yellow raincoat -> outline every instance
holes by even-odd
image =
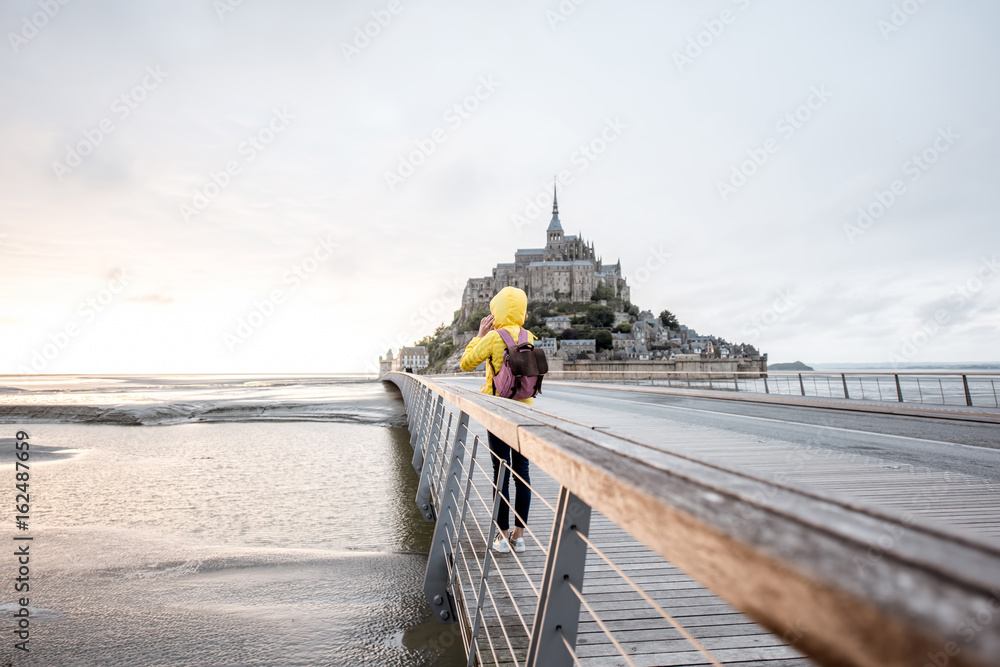
[[[479,389],[483,393],[493,395],[492,377],[502,365],[506,345],[497,330],[492,330],[482,337],[474,337],[467,346],[461,359],[460,366],[463,371],[472,371],[488,358],[491,363],[487,363],[486,372],[486,383]],[[494,318],[494,328],[504,328],[516,342],[527,313],[527,296],[523,290],[509,286],[502,289],[490,302],[490,310]],[[533,398],[520,399],[521,403],[533,404]],[[537,338],[528,331],[528,341],[534,342]]]

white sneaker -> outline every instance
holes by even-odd
[[[523,553],[526,549],[525,545],[525,541],[523,537],[520,537],[513,540],[513,550],[518,553]]]
[[[498,533],[492,545],[493,550],[499,553],[510,553],[510,546],[507,538],[503,537],[503,534]]]

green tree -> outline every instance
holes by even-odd
[[[461,328],[461,332],[478,331],[481,319],[490,314],[488,307],[480,307],[472,312],[464,323]]]
[[[680,326],[676,317],[668,310],[664,310],[660,313],[659,317],[662,324],[669,329],[674,330],[678,330]]]
[[[537,327],[527,327],[530,332],[538,338],[555,338],[557,337],[556,333],[547,327],[543,326]]]
[[[612,300],[616,297],[615,291],[613,288],[601,285],[597,287],[594,291],[591,297],[591,301]]]
[[[625,334],[629,334],[632,330],[631,328],[631,324],[627,322],[622,322],[614,327],[614,332]]]
[[[551,304],[547,302],[536,301],[528,303],[528,312],[536,317],[536,318],[541,319],[552,316]]]
[[[614,324],[615,316],[614,310],[608,306],[593,303],[588,306],[586,319],[588,324],[595,327],[610,327]]]
[[[594,330],[594,336],[596,343],[596,351],[609,350],[613,348],[613,338],[611,332],[607,329],[601,329]]]

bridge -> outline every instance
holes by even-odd
[[[534,407],[478,394],[479,378],[390,373],[382,379],[399,387],[405,402],[419,483],[416,501],[426,520],[436,522],[423,591],[440,622],[457,625],[470,665],[826,665],[891,666],[1000,665],[1000,408],[988,404],[987,378],[965,378],[962,392],[946,390],[955,377],[940,378],[940,401],[913,398],[908,377],[888,384],[899,392],[872,401],[834,393],[808,392],[812,378],[795,376],[787,391],[737,383],[726,392],[661,378],[591,378],[589,382],[547,381]],[[495,519],[502,497],[494,495],[487,429],[530,458],[533,497],[524,553],[497,554],[487,548],[497,531]],[[844,377],[840,387],[849,389],[857,378]]]

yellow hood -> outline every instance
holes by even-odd
[[[512,325],[521,327],[525,320],[527,309],[527,299],[525,291],[508,285],[495,295],[490,303],[490,310],[494,318],[494,327],[504,327]]]
[[[500,335],[491,330],[483,337],[476,336],[468,344],[463,354],[460,364],[462,370],[471,371],[483,362],[487,361],[486,383],[482,386],[481,391],[487,394],[495,394],[491,380],[496,370],[501,367],[507,347]],[[490,309],[494,319],[494,328],[504,328],[516,342],[527,313],[527,296],[523,290],[509,286],[502,289],[490,302]],[[533,403],[533,398],[518,399],[529,405]],[[534,341],[535,337],[526,329],[528,341]]]

